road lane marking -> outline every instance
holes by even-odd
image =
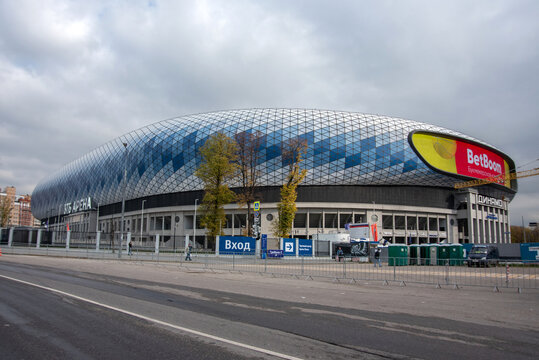
[[[303,360],[300,358],[258,347],[238,342],[199,331],[183,327],[145,316],[92,300],[59,290],[3,275],[0,275],[0,277],[13,281],[32,286],[79,300],[125,314],[151,322],[195,335],[207,338],[232,345],[243,348],[266,354],[284,359],[295,360]]]

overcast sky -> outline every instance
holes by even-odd
[[[0,187],[15,185],[19,194],[30,193],[43,177],[100,145],[127,132],[160,120],[187,114],[220,110],[259,107],[285,107],[341,110],[380,114],[421,121],[453,129],[485,141],[507,153],[522,170],[539,167],[539,1],[468,1],[329,1],[234,1],[150,1],[0,0]],[[519,180],[519,192],[511,204],[512,224],[539,220],[539,180],[538,176]]]

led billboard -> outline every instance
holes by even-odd
[[[509,174],[509,166],[506,160],[499,154],[479,144],[470,142],[459,138],[433,133],[418,131],[410,134],[410,143],[418,155],[429,165],[435,169],[448,173],[465,176],[478,179],[483,179],[495,177],[500,177],[500,180],[496,183],[510,187],[510,181],[505,179],[505,174]]]

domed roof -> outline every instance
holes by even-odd
[[[302,185],[410,185],[450,187],[459,179],[433,171],[416,154],[408,142],[408,137],[411,132],[420,130],[457,137],[490,146],[463,134],[433,125],[392,117],[351,112],[302,109],[249,109],[205,113],[185,116],[161,121],[130,132],[103,145],[65,166],[39,183],[32,194],[32,210],[37,218],[45,218],[47,210],[68,202],[91,196],[102,205],[121,202],[124,159],[127,166],[126,200],[147,196],[197,190],[202,190],[202,182],[194,174],[201,161],[199,149],[213,133],[222,132],[231,137],[244,132],[259,132],[262,136],[259,157],[260,186],[281,186],[285,179],[288,170],[281,156],[282,145],[291,139],[298,138],[307,142],[308,150],[301,167],[309,170]],[[239,181],[228,185],[235,187],[240,185]],[[127,143],[127,160],[123,143]]]

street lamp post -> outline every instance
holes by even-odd
[[[196,225],[197,207],[198,199],[199,198],[195,199],[194,220],[193,229],[193,247],[195,247],[196,243]]]
[[[60,227],[60,218],[61,204],[59,207],[57,219],[58,227]]]
[[[96,201],[97,203],[96,221],[96,235],[97,237],[97,232],[99,232],[99,202]]]
[[[122,246],[123,239],[124,235],[124,226],[125,204],[125,194],[126,186],[127,178],[126,180],[127,174],[127,170],[126,166],[127,158],[127,143],[123,143],[124,149],[125,149],[124,160],[124,170],[123,179],[122,200],[122,210],[121,225],[120,224],[121,231],[118,252],[118,258],[121,258]]]
[[[140,245],[142,245],[142,240],[143,226],[143,222],[144,216],[143,218],[144,210],[144,204],[146,201],[147,200],[142,200],[142,204],[141,217],[141,223],[140,240]]]

